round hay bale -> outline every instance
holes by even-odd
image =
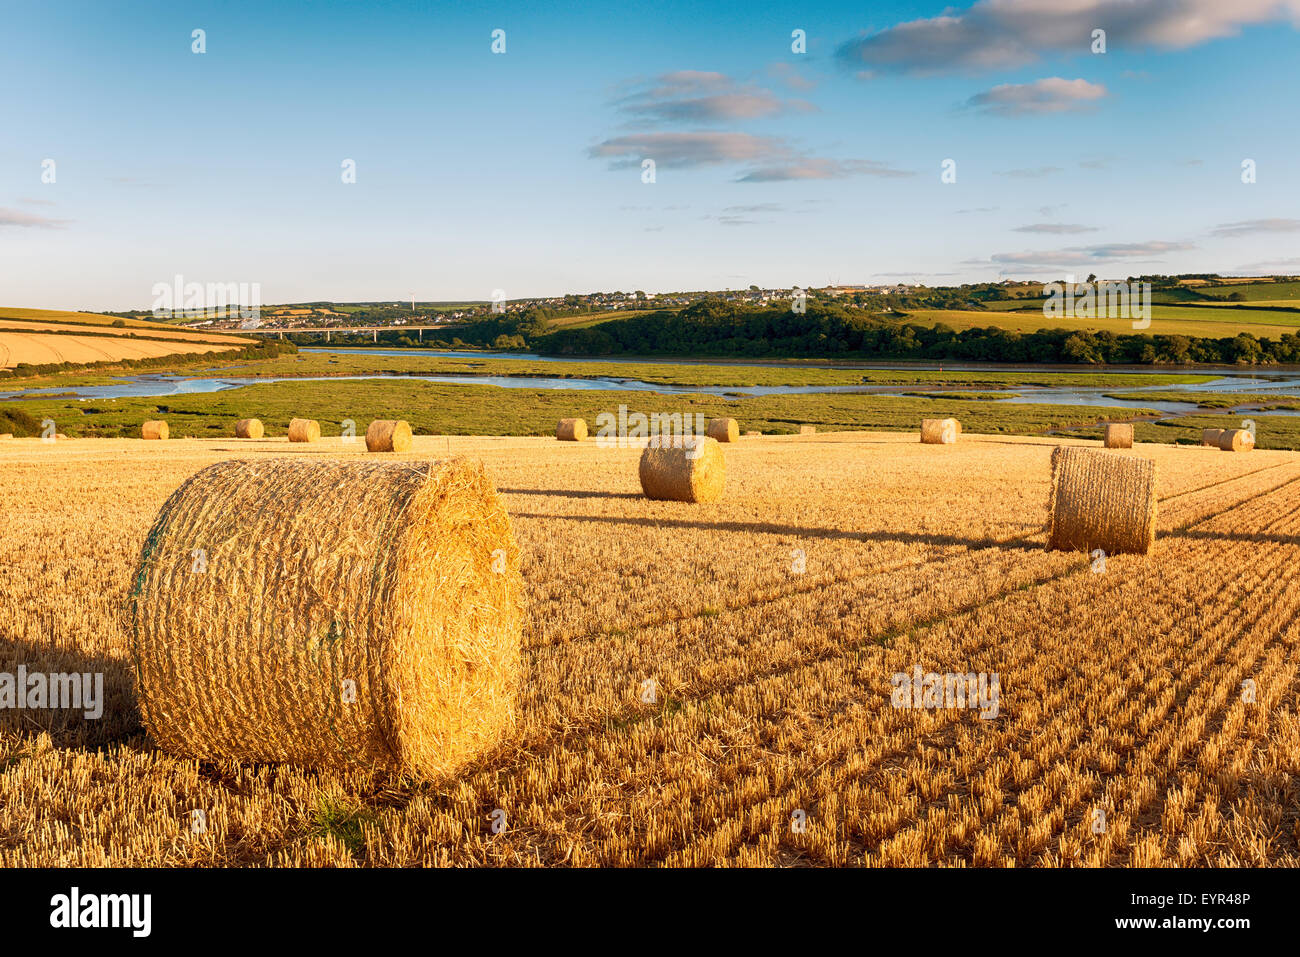
[[[1221,429],[1204,429],[1202,433],[1201,445],[1219,448],[1222,435],[1225,430]]]
[[[816,434],[817,430],[816,425],[801,425],[799,428],[799,434]]]
[[[1107,423],[1104,430],[1104,448],[1132,448],[1134,439],[1133,425],[1128,423]]]
[[[299,418],[293,418],[289,424],[288,433],[288,438],[291,443],[308,443],[318,441],[321,436],[319,421]]]
[[[412,446],[412,434],[409,424],[404,420],[374,420],[368,426],[365,437],[366,447],[369,452],[407,452]]]
[[[961,432],[960,423],[954,418],[946,418],[944,419],[923,419],[921,426],[921,442],[927,444],[954,444]]]
[[[714,418],[709,421],[706,432],[708,436],[720,442],[734,442],[738,440],[739,434],[739,429],[737,420],[733,418]]]
[[[264,428],[262,423],[259,419],[252,418],[238,420],[235,427],[235,434],[237,438],[254,439],[261,439],[264,435]]]
[[[150,420],[143,423],[141,429],[142,438],[148,440],[166,440],[169,436],[169,428],[167,422],[163,420]]]
[[[1255,440],[1254,434],[1244,429],[1230,429],[1223,431],[1219,438],[1219,449],[1227,451],[1248,451],[1254,448]]]
[[[163,505],[145,542],[131,597],[132,655],[141,712],[151,736],[164,750],[190,758],[286,762],[315,767],[365,767],[430,779],[453,771],[499,740],[512,723],[521,668],[522,580],[510,521],[481,463],[460,459],[444,462],[315,461],[288,457],[260,461],[232,460],[211,465],[189,478]]]
[[[556,439],[563,441],[584,441],[588,435],[588,430],[584,418],[565,418],[558,421],[556,432]]]
[[[717,439],[702,436],[688,436],[665,440],[652,440],[642,452],[639,465],[639,476],[644,494],[650,499],[692,502],[713,502],[721,498],[725,484],[725,459]]]
[[[1122,553],[1147,553],[1154,542],[1157,510],[1154,461],[1140,457],[1119,455],[1095,449],[1060,446],[1052,452],[1051,500],[1049,506],[1048,549],[1069,551],[1102,549],[1107,555]]]

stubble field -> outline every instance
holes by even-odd
[[[637,485],[637,452],[531,438],[416,437],[413,460],[468,454],[485,461],[513,519],[529,599],[525,680],[514,737],[453,780],[417,785],[375,774],[175,759],[154,749],[140,727],[121,612],[141,545],[157,508],[183,479],[208,463],[235,456],[364,457],[363,447],[334,438],[294,450],[283,440],[11,440],[0,443],[0,671],[103,671],[107,702],[100,721],[58,711],[0,711],[0,865],[1300,865],[1300,725],[1296,647],[1300,631],[1300,453],[1140,445],[1130,453],[1157,461],[1160,535],[1150,557],[1110,556],[1099,573],[1086,555],[1044,551],[1051,439],[964,435],[956,446],[924,446],[903,432],[745,438],[726,448],[729,487],[718,505],[647,502]],[[892,675],[921,671],[999,674],[999,711],[893,708]],[[192,811],[203,810],[205,828],[194,834]]]

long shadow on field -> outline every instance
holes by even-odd
[[[902,532],[868,531],[850,531],[841,529],[813,528],[768,523],[708,522],[666,518],[566,515],[535,513],[512,513],[514,517],[589,522],[601,522],[657,528],[695,528],[715,531],[783,535],[804,538],[839,539],[867,542],[888,542],[911,543],[944,546],[964,546],[975,549],[1000,548],[1013,550],[1040,551],[1044,545],[1025,536],[1008,540],[964,538],[950,535]]]
[[[1300,545],[1300,536],[1245,532],[1221,532],[1199,531],[1191,529],[1184,529],[1159,533],[1159,538],[1182,538],[1200,540],[1211,540],[1245,542],[1257,544],[1271,544]]]
[[[56,746],[95,749],[143,730],[129,661],[88,654],[73,648],[40,645],[0,635],[0,731],[27,734],[48,732]],[[25,706],[17,707],[19,697]]]
[[[532,495],[547,497],[563,497],[584,499],[595,498],[626,499],[644,499],[643,493],[627,492],[622,493],[587,490],[560,490],[552,489],[546,490],[528,489],[502,488],[497,491],[503,494]]]

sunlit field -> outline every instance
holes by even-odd
[[[1300,453],[1143,444],[1125,453],[1157,462],[1159,535],[1151,555],[1091,557],[1044,550],[1052,439],[966,434],[953,446],[920,445],[914,432],[743,437],[725,448],[728,484],[722,502],[706,505],[646,501],[637,480],[638,451],[536,438],[416,436],[412,461],[463,455],[483,459],[513,519],[528,596],[524,680],[514,734],[455,778],[420,784],[371,773],[176,759],[156,749],[139,724],[123,609],[141,547],[158,507],[196,469],[229,457],[378,458],[336,437],[293,448],[283,439],[0,441],[0,672],[104,672],[106,701],[101,719],[59,710],[0,710],[0,865],[848,865],[1109,866],[1300,865],[1300,658]],[[920,672],[997,674],[997,709],[894,707],[892,677]]]

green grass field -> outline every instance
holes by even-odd
[[[587,361],[563,362],[495,358],[486,353],[480,358],[446,358],[426,355],[386,356],[357,353],[303,353],[260,362],[237,365],[214,364],[226,376],[325,376],[402,374],[440,374],[582,378],[605,377],[636,380],[663,385],[737,386],[878,385],[994,386],[1008,388],[1027,386],[1087,386],[1120,388],[1150,385],[1176,385],[1209,382],[1218,377],[1213,374],[1189,374],[1060,372],[938,371],[905,368],[880,370],[826,368],[824,362],[783,361],[764,364],[727,364]]]
[[[1300,300],[1300,281],[1286,281],[1280,282],[1233,284],[1194,287],[1197,292],[1213,295],[1229,295],[1233,293],[1239,293],[1248,301],[1281,300]]]
[[[926,325],[943,323],[956,330],[993,327],[1022,332],[1032,332],[1042,329],[1063,328],[1096,331],[1108,331],[1119,334],[1177,335],[1212,338],[1229,338],[1246,331],[1260,338],[1277,339],[1281,334],[1300,332],[1300,313],[1254,309],[1227,310],[1202,306],[1156,304],[1151,307],[1151,322],[1149,327],[1139,330],[1133,328],[1131,319],[1111,318],[1074,319],[1045,317],[1040,308],[1025,311],[916,310],[898,319],[899,323]]]
[[[855,394],[809,394],[745,397],[732,401],[716,396],[580,390],[524,390],[485,386],[449,386],[415,380],[266,383],[215,393],[133,399],[91,400],[48,399],[5,404],[22,410],[37,419],[53,418],[58,430],[72,436],[137,435],[143,420],[162,417],[168,421],[173,436],[233,436],[234,422],[243,417],[261,418],[269,436],[285,436],[290,417],[318,418],[326,435],[338,435],[342,421],[352,418],[360,435],[373,418],[405,418],[418,433],[469,435],[550,435],[560,417],[583,416],[594,431],[597,415],[627,406],[630,412],[675,412],[737,417],[743,428],[780,433],[797,433],[799,424],[814,424],[826,430],[871,429],[918,429],[921,418],[959,415],[967,431],[1027,434],[1134,414],[1131,410],[1000,403],[976,403],[916,397],[903,398]]]
[[[231,437],[236,420],[253,416],[262,420],[268,436],[284,436],[290,417],[318,418],[325,435],[339,435],[342,421],[352,419],[359,435],[373,418],[406,418],[417,433],[463,435],[551,435],[560,417],[582,416],[595,432],[597,415],[626,406],[630,412],[700,413],[707,418],[724,415],[738,418],[742,428],[772,433],[795,433],[801,424],[814,424],[822,431],[869,430],[917,431],[921,418],[957,416],[967,432],[1028,435],[1062,431],[1099,438],[1103,421],[1160,417],[1155,410],[970,401],[931,397],[896,397],[856,394],[814,394],[744,397],[733,401],[709,395],[666,395],[653,393],[507,389],[490,386],[448,386],[414,380],[267,383],[210,394],[110,400],[51,399],[0,404],[0,409],[17,408],[38,420],[52,418],[58,430],[71,436],[136,436],[144,419],[166,418],[174,437]],[[1166,422],[1143,421],[1136,425],[1139,441],[1199,442],[1201,428],[1240,427],[1240,415],[1205,413]],[[1300,417],[1255,415],[1261,448],[1300,448]]]

